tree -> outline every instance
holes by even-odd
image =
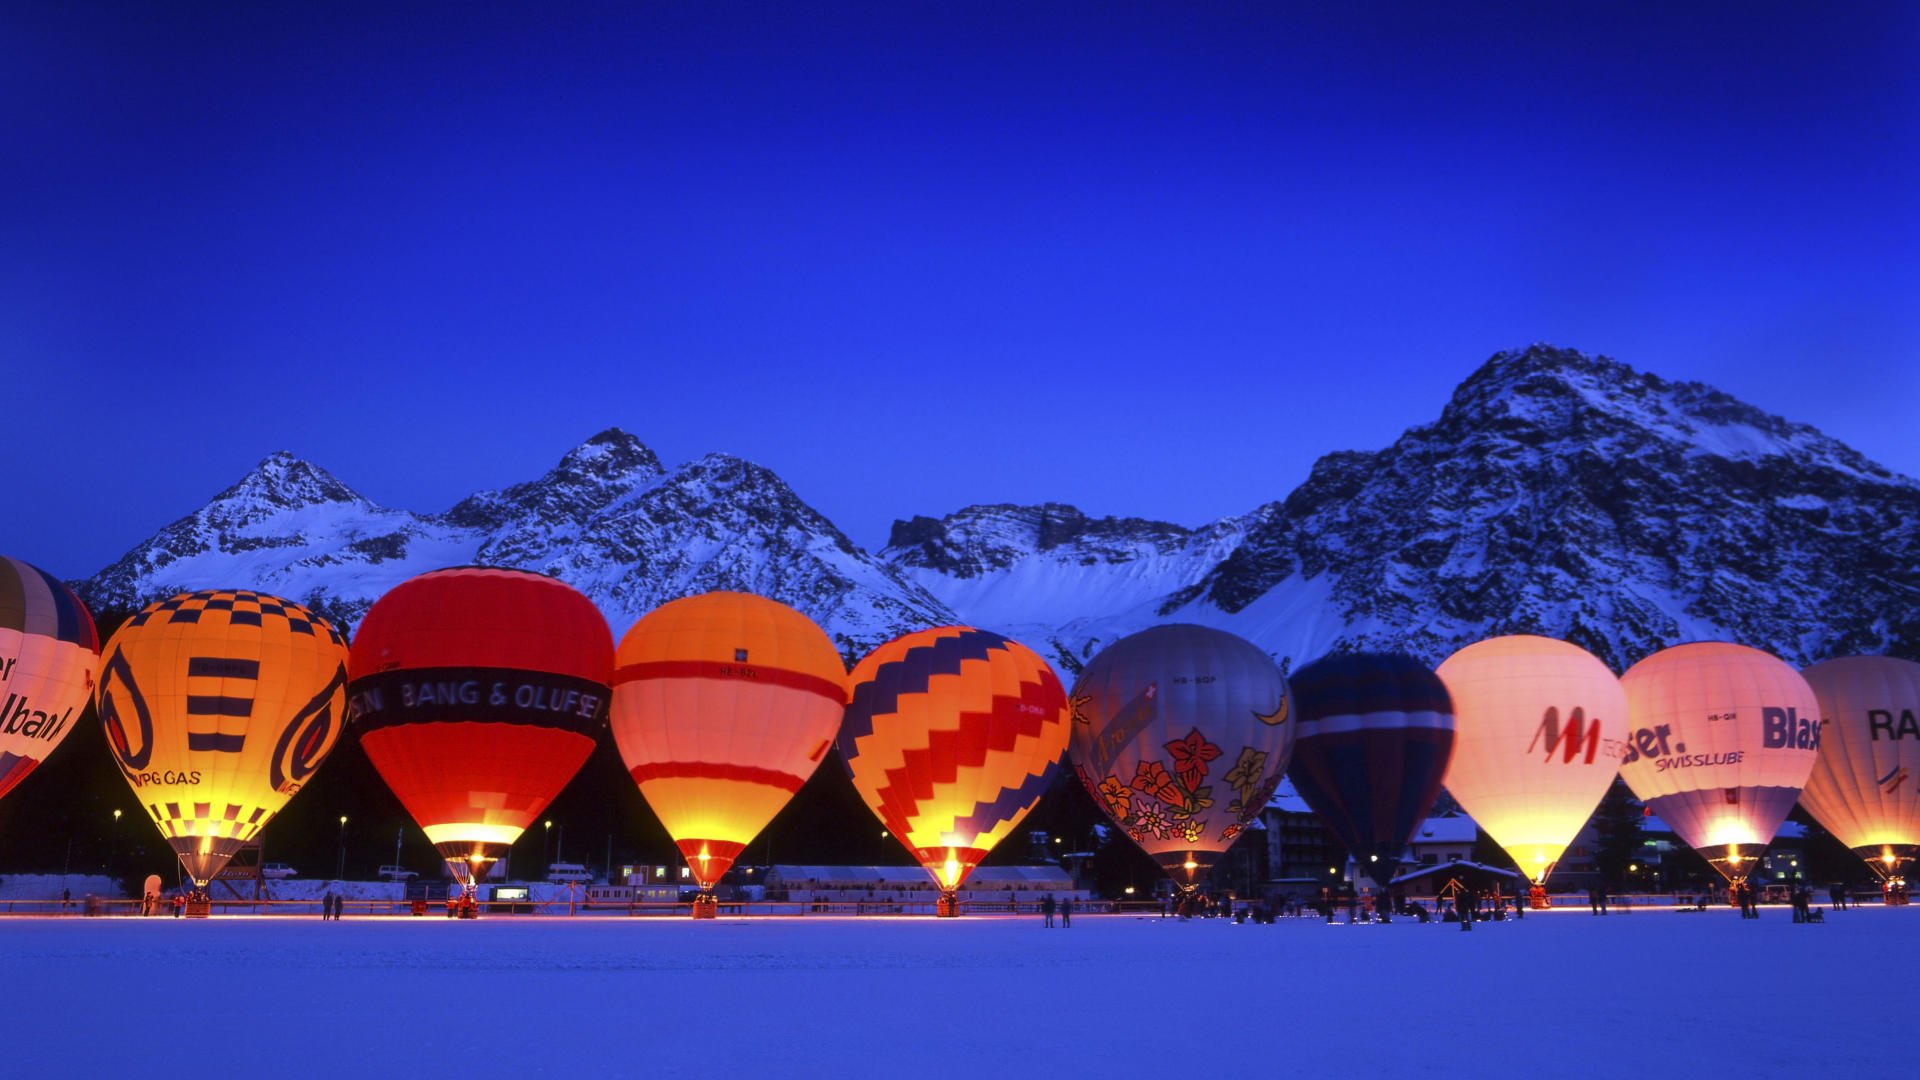
[[[1594,818],[1597,836],[1595,863],[1604,879],[1609,883],[1618,884],[1626,880],[1629,866],[1641,857],[1644,840],[1644,809],[1622,780],[1616,778],[1597,808]]]

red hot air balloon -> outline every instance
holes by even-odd
[[[402,583],[373,604],[354,635],[349,668],[350,708],[368,758],[463,882],[480,878],[582,767],[607,723],[614,650],[609,626],[590,600],[557,579],[523,571],[469,567],[429,572]]]

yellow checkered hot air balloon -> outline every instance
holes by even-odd
[[[808,780],[833,742],[845,701],[846,670],[829,636],[804,615],[776,601],[738,592],[713,592],[670,602],[644,617],[626,634],[619,647],[613,689],[612,729],[621,754],[640,790],[679,847],[703,891],[693,908],[695,917],[711,917],[716,909],[711,889],[750,842]]]
[[[942,627],[905,635],[875,649],[853,670],[851,699],[837,741],[855,787],[882,822],[911,850],[942,888],[939,915],[957,915],[956,890],[984,857],[1017,826],[1045,792],[1069,742],[1066,693],[1045,661],[1026,647],[993,633],[966,627]]]
[[[247,590],[205,590],[175,596],[148,606],[111,637],[103,658],[95,701],[111,751],[138,799],[197,884],[204,886],[241,846],[249,842],[318,769],[343,730],[347,650],[341,635],[328,621],[294,602]]]

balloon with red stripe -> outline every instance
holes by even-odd
[[[423,573],[386,592],[366,613],[353,639],[349,673],[350,709],[368,758],[462,882],[484,875],[579,771],[607,723],[614,644],[605,620],[587,597],[552,577],[517,570],[464,567]]]
[[[837,741],[854,786],[885,826],[909,848],[943,888],[941,915],[957,914],[953,894],[980,861],[1017,826],[1045,792],[1068,744],[1066,693],[1046,662],[1032,651],[997,634],[966,627],[942,627],[905,635],[874,650],[853,669],[851,698]]]
[[[619,643],[613,685],[612,727],[616,743],[636,784],[679,848],[702,889],[709,892],[744,850],[810,777],[832,744],[845,701],[846,670],[829,636],[803,614],[776,601],[749,594],[720,591],[672,601],[639,620]]]

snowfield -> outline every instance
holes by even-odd
[[[704,923],[654,918],[350,918],[338,924],[291,917],[0,919],[13,1076],[86,1076],[236,1068],[276,1076],[386,1076],[411,1067],[495,1076],[692,1075],[928,1078],[1054,1076],[1257,1077],[1292,1075],[1710,1077],[1889,1075],[1903,1058],[1905,992],[1920,951],[1920,908],[1829,912],[1825,925],[1794,925],[1783,907],[1749,923],[1732,911],[1553,912],[1463,933],[1449,923],[1335,926],[1304,918],[1265,925],[1083,914],[1070,929],[1043,929],[1038,918],[743,918]]]

